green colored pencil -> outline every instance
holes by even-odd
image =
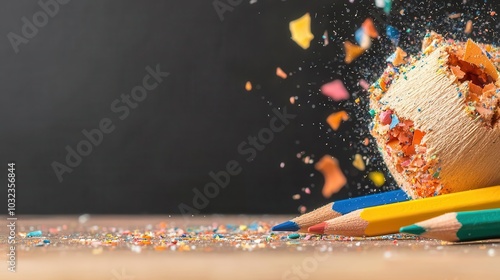
[[[481,240],[500,237],[500,208],[485,210],[457,212],[449,213],[430,219],[408,226],[402,227],[399,232],[413,234],[421,236],[449,241],[466,241]]]

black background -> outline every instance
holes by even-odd
[[[302,151],[316,161],[326,153],[338,157],[349,184],[333,198],[337,199],[378,191],[366,177],[368,171],[383,170],[373,145],[367,148],[360,144],[366,136],[366,94],[357,83],[361,77],[371,82],[383,71],[385,57],[394,50],[384,32],[385,25],[391,24],[403,31],[401,46],[417,45],[428,27],[449,36],[464,40],[463,27],[467,19],[474,19],[475,27],[472,38],[498,43],[497,18],[488,13],[498,5],[482,1],[463,4],[459,1],[394,1],[392,14],[387,16],[370,1],[259,1],[253,5],[245,0],[219,18],[212,1],[72,1],[60,7],[60,11],[26,44],[21,44],[16,55],[7,37],[9,31],[21,35],[22,17],[30,19],[41,7],[34,1],[11,1],[1,1],[0,16],[0,115],[1,158],[6,170],[0,171],[4,179],[9,159],[17,164],[17,211],[22,214],[89,213],[179,213],[178,203],[192,204],[193,188],[201,189],[210,181],[209,172],[223,170],[228,161],[237,160],[243,169],[201,213],[295,213],[299,204],[312,208],[328,202],[320,193],[323,180],[321,174],[295,156]],[[74,148],[84,137],[80,131],[97,128],[100,120],[107,117],[117,126],[76,168],[59,182],[51,166],[54,160],[64,164],[67,144]],[[171,75],[122,121],[109,109],[112,102],[142,82],[146,66],[157,66]],[[284,107],[297,116],[251,163],[236,150],[240,143],[269,125],[272,109]],[[363,56],[351,65],[345,65],[342,42],[353,39],[353,33],[368,16],[373,17],[381,36]],[[288,23],[307,12],[311,13],[314,38],[308,50],[303,50],[290,39]],[[352,96],[349,101],[333,102],[319,93],[320,85],[337,78],[343,79]],[[348,109],[352,117],[336,132],[332,132],[324,121],[330,113],[341,108]],[[350,165],[355,152],[369,156],[371,162],[366,172],[359,172]],[[277,65],[292,75],[284,81],[274,75]],[[330,32],[330,44],[324,48],[321,37],[325,29]],[[450,12],[464,12],[458,20],[447,19]],[[254,89],[250,92],[243,90],[246,80],[252,81]],[[300,189],[311,187],[312,195],[305,195]],[[290,199],[296,192],[303,194],[299,201]],[[300,97],[293,106],[289,101],[291,95]],[[362,97],[362,105],[353,105],[355,97]],[[389,178],[385,188],[395,187]],[[0,206],[5,209],[6,199],[1,199]]]

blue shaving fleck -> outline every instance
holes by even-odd
[[[395,58],[396,54],[395,52],[389,56],[386,60],[386,62],[390,63],[394,63],[393,62]]]
[[[389,24],[386,28],[386,34],[393,44],[397,46],[399,42],[400,34],[400,32],[394,27],[390,25]]]
[[[42,236],[42,231],[38,230],[39,231],[34,231],[27,233],[26,237],[38,237]]]
[[[355,36],[355,40],[359,46],[360,45],[361,45],[363,38],[363,37],[365,34],[363,29],[362,28],[358,28],[360,29],[357,29],[354,35]]]
[[[390,129],[394,128],[398,123],[399,125],[399,120],[395,114],[392,114],[391,116],[391,120]]]

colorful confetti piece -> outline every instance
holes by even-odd
[[[245,90],[250,91],[252,90],[252,83],[249,81],[247,81],[245,85]]]
[[[348,41],[345,41],[344,43],[345,57],[345,63],[349,64],[351,63],[363,53],[366,50],[361,47],[354,44]]]
[[[392,0],[385,0],[385,2],[384,0],[385,4],[383,8],[384,12],[388,15],[389,15],[392,7]]]
[[[364,28],[360,28],[356,30],[355,35],[355,39],[358,44],[364,49],[368,49],[371,45],[371,39],[369,35],[362,29]]]
[[[290,22],[289,24],[289,28],[292,36],[292,40],[296,42],[298,45],[304,49],[308,49],[310,47],[310,43],[314,36],[311,32],[311,18],[309,13],[307,13],[300,18]]]
[[[382,8],[383,10],[386,14],[390,14],[391,9],[392,5],[392,0],[375,0],[375,6],[379,8]]]
[[[365,169],[365,164],[361,155],[360,154],[356,154],[352,163],[355,168],[361,171],[364,171]]]
[[[370,172],[368,175],[369,179],[374,183],[376,187],[381,187],[385,182],[385,177],[383,173],[378,171],[373,171],[375,172]]]
[[[370,142],[371,141],[367,138],[365,138],[363,142],[363,145],[368,146]]]
[[[379,8],[384,8],[385,4],[385,0],[375,0],[374,3],[375,1],[375,6]]]
[[[465,34],[469,34],[472,33],[473,28],[473,24],[472,20],[468,20],[464,28],[464,32]]]
[[[297,233],[293,233],[288,235],[288,239],[298,239],[300,236],[301,235]]]
[[[360,79],[359,82],[359,84],[363,89],[368,90],[370,85],[366,80],[362,79]]]
[[[324,41],[323,44],[323,46],[325,46],[329,45],[328,31],[325,30],[323,35],[322,37]]]
[[[349,118],[349,116],[346,111],[338,111],[340,112],[336,112],[329,115],[327,119],[327,122],[334,131],[337,131],[339,128],[342,121],[347,121]]]
[[[370,37],[375,39],[376,38],[379,36],[378,32],[375,27],[372,19],[371,18],[367,18],[362,24],[362,28],[366,34]]]
[[[281,78],[284,79],[288,78],[287,77],[287,74],[279,67],[277,67],[276,71],[276,75]]]
[[[38,237],[42,236],[42,231],[38,230],[37,231],[33,231],[26,234],[26,237]]]
[[[408,56],[406,52],[405,52],[399,47],[397,47],[396,51],[390,56],[388,57],[386,61],[391,63],[396,67],[406,63],[406,62],[405,58]]]
[[[322,194],[325,198],[329,198],[335,193],[341,190],[346,184],[347,180],[340,167],[337,159],[329,155],[324,155],[315,165],[315,169],[322,173],[324,177],[325,182],[322,190]]]
[[[393,44],[393,45],[397,46],[399,42],[400,36],[400,32],[394,27],[390,25],[389,24],[386,28],[386,34]]]
[[[322,93],[327,96],[338,102],[339,101],[348,99],[350,96],[342,81],[337,79],[331,82],[322,85],[321,90]]]

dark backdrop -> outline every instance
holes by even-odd
[[[360,145],[366,135],[366,96],[357,83],[361,77],[371,82],[383,70],[385,57],[394,49],[384,34],[385,25],[392,24],[403,30],[401,45],[409,46],[421,39],[427,27],[465,37],[461,29],[469,17],[483,24],[470,36],[497,40],[496,18],[489,15],[493,4],[481,1],[466,4],[451,2],[394,1],[392,14],[387,16],[370,1],[262,1],[252,4],[244,0],[219,16],[211,1],[73,1],[59,5],[59,9],[36,34],[19,45],[17,54],[8,33],[22,34],[23,16],[33,23],[33,16],[42,9],[36,1],[9,1],[1,2],[0,16],[0,114],[1,159],[5,170],[0,172],[5,179],[7,161],[14,160],[17,166],[17,213],[45,214],[60,213],[179,213],[180,202],[193,207],[194,187],[203,191],[203,186],[212,181],[209,172],[223,170],[229,160],[236,160],[243,170],[202,209],[201,213],[295,213],[301,204],[311,208],[328,202],[320,194],[323,178],[310,164],[304,164],[296,155],[301,152],[317,160],[326,153],[338,157],[349,184],[333,198],[337,199],[377,191],[366,177],[368,171],[383,170],[374,148]],[[60,183],[51,165],[54,161],[64,164],[68,145],[74,149],[84,137],[81,130],[97,129],[102,118],[109,118],[116,127],[69,173],[65,173]],[[122,120],[109,108],[113,101],[143,82],[147,67],[159,65],[169,76]],[[284,108],[297,117],[249,162],[238,151],[239,144],[269,125],[273,108]],[[348,67],[343,61],[342,41],[353,40],[353,34],[367,16],[373,17],[382,37],[359,59]],[[314,38],[308,51],[301,49],[290,38],[288,23],[307,12],[311,13]],[[319,93],[321,84],[337,78],[342,79],[353,96],[349,101],[333,102]],[[325,119],[331,112],[344,108],[350,109],[351,118],[337,133],[328,129]],[[371,162],[366,172],[359,172],[350,164],[355,153],[367,155]],[[277,65],[292,75],[286,81],[274,76]],[[464,12],[462,18],[454,21],[447,18],[449,12]],[[322,47],[324,29],[329,31],[330,45]],[[248,92],[243,89],[247,80],[253,82],[253,90]],[[292,194],[302,193],[301,200],[292,200]],[[290,96],[299,96],[294,106],[289,101]],[[307,187],[313,192],[308,196],[300,190]],[[354,106],[353,99],[362,98],[362,104]],[[0,200],[0,207],[5,208],[6,198]],[[385,188],[393,187],[389,177]]]

